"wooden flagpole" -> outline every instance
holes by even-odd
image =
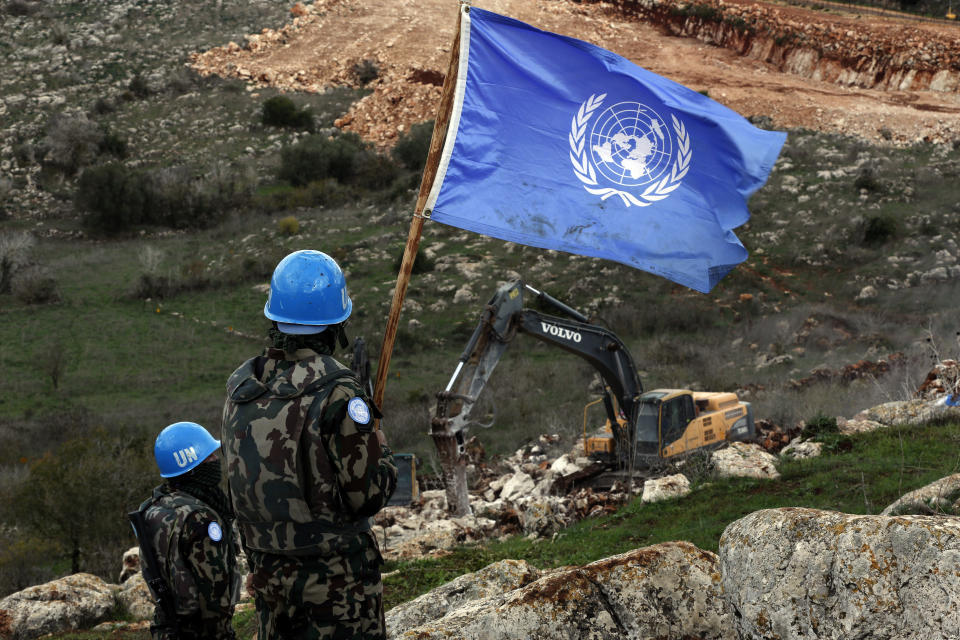
[[[450,118],[458,73],[461,15],[458,5],[457,21],[448,69],[444,82],[426,163],[421,182],[419,193],[410,227],[384,335],[378,366],[373,399],[377,407],[382,407],[389,365],[396,336],[402,306],[420,241],[424,221],[423,210],[436,176]],[[375,425],[379,429],[379,419]]]

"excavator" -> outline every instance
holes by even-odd
[[[448,508],[458,516],[470,513],[466,479],[465,433],[473,421],[470,416],[482,391],[510,342],[519,334],[525,334],[578,356],[593,366],[603,380],[602,401],[607,418],[605,428],[598,434],[583,437],[585,453],[598,462],[600,467],[631,475],[634,469],[652,467],[663,461],[707,448],[718,447],[728,440],[750,440],[756,435],[751,404],[739,401],[735,393],[706,393],[680,389],[660,389],[644,392],[635,363],[623,341],[608,329],[590,323],[586,316],[548,294],[518,280],[500,286],[487,303],[445,389],[437,394],[437,402],[430,433],[436,446],[445,478]],[[532,295],[540,304],[567,317],[550,315],[524,306],[524,295]]]

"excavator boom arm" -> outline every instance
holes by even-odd
[[[437,410],[432,424],[431,435],[449,438],[454,437],[462,449],[464,431],[470,423],[470,413],[486,383],[513,337],[520,332],[579,356],[591,364],[600,374],[615,396],[629,423],[633,425],[642,388],[635,365],[626,347],[618,337],[607,329],[587,323],[587,318],[575,310],[547,295],[518,281],[501,287],[486,305],[480,321],[475,329],[445,390],[438,394]],[[532,293],[541,301],[575,318],[571,319],[544,314],[536,310],[523,308],[523,294],[525,290]],[[611,403],[605,402],[612,425],[618,425]]]

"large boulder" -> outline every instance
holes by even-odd
[[[39,637],[45,634],[62,632],[92,625],[102,621],[113,611],[116,602],[114,595],[116,587],[91,574],[79,573],[14,593],[0,600],[0,637],[4,640],[26,640]]]
[[[764,479],[772,479],[779,478],[779,473],[775,467],[776,457],[766,451],[760,446],[754,443],[732,442],[728,447],[715,451],[711,456],[711,462],[718,476],[722,478],[733,477],[748,477]]]
[[[119,603],[127,612],[133,620],[152,620],[155,609],[155,604],[142,574],[138,572],[124,581],[116,596]]]
[[[398,630],[402,631],[442,617],[451,611],[469,602],[494,596],[523,586],[532,582],[540,577],[540,570],[521,560],[501,560],[474,573],[466,574],[415,599],[396,606],[386,613],[386,621],[388,638],[397,637]]]
[[[733,622],[723,606],[716,555],[686,542],[670,542],[636,550],[579,567],[553,572],[532,583],[507,593],[469,602],[442,617],[411,628],[393,630],[393,638],[413,640],[463,640],[481,638],[485,640],[514,640],[518,638],[535,638],[539,640],[621,640],[625,638],[654,638],[665,640],[696,638],[703,640],[733,639]]]
[[[888,402],[863,411],[853,418],[854,421],[868,420],[890,426],[895,426],[926,422],[944,416],[960,417],[960,408],[951,407],[935,401],[919,399],[912,400]]]
[[[936,516],[864,516],[801,508],[784,508],[755,512],[729,525],[721,536],[719,554],[724,593],[734,615],[731,619],[741,639],[783,638],[927,640],[935,638],[956,638],[960,624],[957,596],[960,592],[960,521]]]
[[[952,512],[957,508],[955,504],[957,500],[956,494],[960,489],[960,474],[953,474],[927,485],[919,489],[909,492],[884,509],[880,515],[890,515],[899,511],[923,508],[933,511],[945,511]]]

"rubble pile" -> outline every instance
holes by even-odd
[[[784,426],[778,425],[767,419],[759,419],[755,421],[757,437],[757,441],[764,450],[771,453],[778,453],[791,442],[794,438],[798,437],[804,425],[798,423],[792,426]]]
[[[609,490],[602,491],[587,487],[577,487],[571,479],[595,464],[578,452],[579,440],[571,451],[552,458],[548,451],[561,443],[558,435],[542,435],[539,444],[523,447],[499,464],[504,472],[497,473],[483,461],[483,451],[474,438],[467,445],[472,460],[469,466],[471,515],[451,516],[447,510],[446,493],[442,488],[426,489],[412,505],[387,507],[375,516],[374,532],[379,539],[384,557],[390,559],[444,555],[457,545],[520,534],[533,538],[549,538],[573,522],[612,513],[628,499],[629,495],[622,483],[617,483]],[[631,493],[639,495],[643,490],[643,481],[638,479]],[[436,485],[430,478],[425,478],[427,487]]]
[[[937,363],[928,374],[915,393],[915,397],[922,399],[927,399],[939,397],[949,393],[956,393],[960,384],[960,369],[956,360],[946,359]]]
[[[790,386],[797,388],[804,388],[820,382],[841,382],[846,383],[865,378],[874,378],[889,372],[893,369],[906,363],[906,356],[901,352],[896,352],[883,359],[876,361],[861,360],[855,363],[847,365],[839,369],[832,369],[825,367],[819,367],[812,370],[809,376],[798,379],[794,379],[789,382]]]

